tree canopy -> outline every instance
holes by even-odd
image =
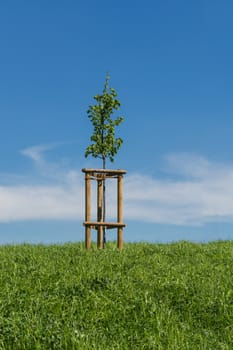
[[[112,116],[115,112],[120,109],[121,104],[117,97],[116,89],[109,87],[109,81],[110,77],[107,73],[104,88],[102,94],[98,94],[94,96],[96,104],[90,105],[87,111],[88,117],[92,123],[93,127],[93,133],[90,139],[92,143],[87,147],[85,153],[85,157],[90,155],[96,158],[102,159],[103,168],[107,167],[106,166],[106,160],[109,159],[112,163],[116,154],[120,148],[123,142],[121,138],[115,136],[115,127],[120,125],[124,119],[121,115],[113,119]]]

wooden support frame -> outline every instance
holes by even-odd
[[[103,247],[103,228],[110,229],[117,228],[117,246],[121,251],[123,248],[123,228],[126,226],[123,222],[123,175],[126,174],[126,170],[94,169],[89,169],[85,168],[81,171],[85,173],[85,221],[82,223],[85,227],[85,246],[88,251],[91,247],[91,229],[97,229],[97,247],[101,250]],[[108,178],[113,178],[117,179],[117,222],[103,222],[102,219],[103,197],[103,181]],[[91,180],[97,180],[97,221],[91,221]]]

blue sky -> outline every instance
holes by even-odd
[[[187,239],[194,241],[206,241],[218,239],[233,239],[233,78],[233,47],[232,43],[233,27],[233,4],[231,0],[218,1],[214,0],[176,1],[168,0],[122,1],[89,0],[83,1],[12,1],[0,3],[0,160],[0,243],[26,242],[43,243],[83,240],[84,196],[82,167],[101,167],[97,160],[83,157],[93,128],[86,116],[87,106],[93,103],[93,96],[102,91],[106,73],[111,72],[110,85],[116,89],[122,104],[121,113],[125,119],[118,132],[125,142],[111,167],[128,170],[124,182],[124,215],[127,226],[124,232],[125,241],[142,241],[165,242]],[[115,208],[114,185],[108,184],[109,219],[114,217]],[[116,239],[116,234],[111,230],[107,239]]]

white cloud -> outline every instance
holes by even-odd
[[[46,186],[36,186],[0,187],[0,222],[7,222],[21,220],[50,219],[81,219],[82,210],[81,205],[82,205],[80,189],[76,187]]]
[[[0,222],[7,222],[24,220],[53,219],[76,219],[81,220],[83,217],[83,192],[82,175],[76,170],[62,168],[59,164],[55,164],[47,162],[44,156],[44,152],[54,149],[58,144],[42,145],[34,146],[24,149],[20,153],[33,161],[37,172],[37,184],[35,179],[31,180],[28,174],[25,178],[21,176],[17,178],[17,184],[12,185],[0,186]]]
[[[169,180],[167,175],[165,180],[157,177],[147,176],[140,174],[127,174],[124,179],[124,213],[125,221],[130,219],[148,222],[181,225],[201,225],[208,222],[221,221],[233,221],[233,164],[220,164],[212,162],[205,158],[188,154],[175,154],[165,157],[169,171]],[[43,177],[43,185],[39,182],[28,185],[24,183],[11,185],[0,185],[0,222],[6,222],[22,220],[49,219],[71,219],[84,220],[84,177],[80,170],[65,169],[57,164],[51,164],[45,161],[43,152],[50,150],[55,144],[31,147],[22,151],[22,154],[32,159],[36,166],[37,170]],[[112,180],[107,180],[107,213],[109,218],[116,217],[116,182]],[[93,197],[92,213],[94,221],[96,216],[95,209],[96,202],[95,195],[95,187],[93,183],[92,187]],[[51,173],[54,179],[51,183]]]
[[[217,177],[233,169],[233,165],[221,164],[212,162],[205,158],[201,156],[195,154],[185,153],[180,153],[176,154],[170,154],[165,157],[166,162],[168,170],[173,173],[183,176],[181,177],[194,178]]]
[[[200,157],[189,155],[182,155],[178,154],[167,157],[169,164],[169,168],[177,174],[179,172],[181,180],[164,180],[138,175],[132,175],[127,178],[127,187],[125,196],[126,208],[129,217],[136,219],[138,215],[146,221],[160,223],[186,225],[199,225],[218,220],[226,221],[233,220],[233,191],[232,187],[233,175],[233,166],[214,163]]]

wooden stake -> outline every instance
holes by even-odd
[[[97,222],[102,222],[103,216],[103,181],[98,179],[97,182],[98,189],[97,190]],[[104,248],[103,247],[103,226],[98,226],[97,233],[97,247],[100,249]]]
[[[118,175],[118,223],[122,223],[123,221],[123,183],[122,179],[123,179],[122,175]],[[121,251],[123,248],[123,229],[122,227],[118,227],[118,231],[117,244],[118,247]]]
[[[85,180],[85,200],[86,204],[85,213],[85,217],[86,221],[90,221],[91,219],[91,183],[90,174],[86,173]],[[91,227],[86,226],[85,229],[85,245],[87,250],[90,250],[91,246]]]

